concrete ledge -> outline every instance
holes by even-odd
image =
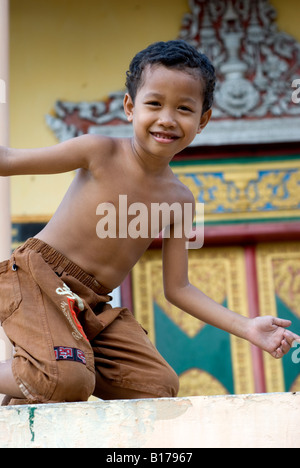
[[[12,407],[4,407],[0,409],[0,448],[7,448],[222,448],[300,448],[300,394],[285,393],[237,396],[203,397],[195,397],[179,399],[169,399],[96,402]]]

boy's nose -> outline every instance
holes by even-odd
[[[172,127],[176,126],[176,121],[174,115],[171,111],[165,110],[164,110],[160,113],[158,123],[163,126],[166,127]]]

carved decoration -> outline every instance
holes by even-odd
[[[227,278],[229,274],[229,265],[227,261],[211,258],[200,264],[198,260],[190,261],[190,279],[192,284],[197,284],[206,295],[212,298],[218,303],[223,304],[226,298]],[[156,263],[152,262],[152,269],[151,273],[152,281],[152,288],[153,298],[160,307],[188,336],[192,338],[196,336],[205,325],[205,323],[185,313],[167,301],[162,287],[163,281],[161,260]],[[212,280],[212,271],[214,272],[213,281]]]
[[[225,395],[229,392],[226,389],[218,380],[208,373],[200,369],[190,369],[182,374],[180,377],[180,388],[179,392],[178,397],[195,396],[204,395],[208,396],[219,395]]]
[[[51,115],[46,115],[46,122],[55,134],[59,141],[64,141],[74,137],[89,133],[98,133],[96,129],[107,125],[118,128],[119,125],[123,123],[128,127],[132,127],[128,123],[123,107],[124,92],[111,93],[106,101],[84,102],[70,102],[59,100],[55,103],[54,113],[55,117]]]
[[[281,300],[293,315],[292,319],[294,332],[299,333],[299,319],[300,314],[299,303],[299,290],[300,286],[299,282],[300,262],[300,242],[285,244],[287,243],[265,245],[263,244],[258,246],[256,256],[259,291],[260,313],[261,316],[270,315],[277,317],[282,315],[278,309],[277,297]],[[299,391],[300,387],[299,365],[294,364],[291,357],[281,361],[275,360],[268,354],[264,352],[264,365],[265,371],[267,392]],[[287,381],[289,374],[293,376],[294,382],[291,388]]]
[[[300,166],[299,161],[293,160],[291,161],[253,163],[240,165],[232,164],[213,166],[200,165],[196,166],[179,166],[174,168],[174,172],[181,182],[190,188],[197,202],[205,204],[205,213],[206,221],[219,221],[230,219],[250,219],[274,217],[278,219],[300,218],[300,203],[299,199],[300,185]]]
[[[293,254],[293,256],[290,254],[287,258],[282,256],[278,258],[274,257],[272,260],[272,266],[274,279],[275,293],[282,299],[292,312],[300,318],[300,252]]]
[[[276,23],[276,11],[267,0],[189,0],[190,12],[184,16],[179,38],[187,41],[209,56],[216,67],[218,79],[214,105],[213,120],[201,135],[196,137],[194,145],[209,145],[247,143],[260,143],[286,141],[300,141],[299,131],[300,123],[300,105],[293,102],[293,82],[300,77],[300,44],[289,35],[278,30]],[[72,103],[58,100],[54,109],[55,115],[46,117],[47,123],[60,141],[86,133],[96,133],[120,137],[132,137],[132,125],[127,122],[123,109],[124,90],[110,95],[106,101],[84,102]]]
[[[234,118],[247,117],[259,118],[263,117],[300,115],[300,106],[295,106],[292,100],[292,83],[300,74],[300,45],[288,34],[278,31],[275,21],[277,13],[267,0],[213,0],[208,2],[204,0],[190,0],[191,13],[185,16],[180,34],[181,38],[189,42],[208,55],[216,67],[218,78],[218,84],[216,93],[214,119],[230,117]]]

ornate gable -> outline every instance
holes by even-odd
[[[300,141],[300,105],[293,101],[293,84],[300,76],[300,44],[289,35],[278,30],[276,23],[276,11],[267,0],[190,0],[190,12],[184,16],[179,36],[208,55],[216,67],[218,80],[212,121],[202,134],[195,139],[193,145],[211,145]],[[47,123],[60,140],[85,133],[96,133],[123,137],[132,135],[132,127],[127,121],[123,111],[123,102],[124,90],[110,95],[106,101],[71,103],[58,100],[55,106],[55,116],[47,116]]]

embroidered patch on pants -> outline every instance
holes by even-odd
[[[60,346],[54,348],[55,353],[55,357],[57,361],[63,360],[68,361],[73,361],[81,363],[85,365],[86,365],[86,361],[85,354],[84,352],[78,349],[74,348]]]

